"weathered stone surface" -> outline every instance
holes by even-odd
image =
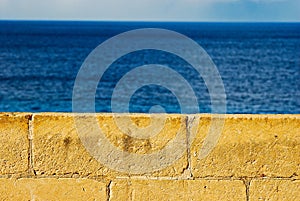
[[[134,201],[145,200],[161,201],[162,200],[166,201],[181,200],[206,200],[246,200],[246,190],[245,186],[242,181],[236,180],[117,180],[112,182],[111,186],[110,197],[110,201],[125,201],[130,200]]]
[[[95,119],[93,115],[77,115],[75,120],[73,114],[62,114],[44,113],[34,115],[33,122],[33,152],[34,168],[37,175],[52,175],[75,174],[82,176],[105,176],[112,177],[128,175],[112,170],[106,164],[102,164],[95,160],[91,154],[85,149],[79,136],[78,130],[86,134],[88,142],[95,143],[98,139],[93,135],[88,135],[90,133],[95,133],[95,129],[90,123],[94,123]],[[127,153],[132,153],[141,155],[150,153],[154,153],[164,148],[174,137],[177,133],[181,136],[185,151],[182,157],[169,167],[162,170],[146,175],[157,176],[167,176],[169,177],[181,175],[187,165],[186,137],[185,118],[179,115],[167,115],[165,122],[161,115],[150,116],[146,114],[140,115],[123,115],[115,117],[114,114],[101,114],[96,117],[96,121],[112,146],[119,150],[125,155],[120,154],[119,159],[122,160]],[[125,134],[121,129],[127,129],[128,122],[126,121],[128,117],[140,128],[146,128],[150,123],[150,117],[154,128],[162,125],[162,129],[158,132],[150,133],[152,136],[148,139],[138,139]],[[114,117],[118,119],[120,123],[119,127],[116,125]]]
[[[30,200],[30,192],[26,189],[19,185],[17,185],[17,180],[11,179],[1,179],[0,177],[0,200]]]
[[[39,201],[46,200],[52,201],[61,200],[92,200],[107,201],[106,182],[99,182],[94,180],[84,179],[56,179],[44,178],[42,179],[0,179],[0,200],[35,200]]]
[[[0,175],[7,174],[14,174],[26,172],[28,168],[28,159],[29,147],[28,132],[29,134],[28,128],[28,124],[29,114],[9,113],[0,113]]]
[[[298,200],[300,189],[300,115],[225,115],[225,126],[215,147],[209,155],[202,159],[198,159],[199,154],[212,120],[216,115],[199,114],[201,123],[197,124],[189,118],[187,122],[186,115],[182,115],[112,114],[96,114],[96,118],[91,114],[45,113],[33,114],[21,113],[0,113],[0,177],[0,200],[150,200],[246,200],[246,187],[242,180],[243,177],[251,178],[248,194],[250,200]],[[108,157],[119,152],[118,159],[125,162],[130,154],[135,154],[140,156],[153,154],[165,149],[173,150],[163,152],[162,158],[170,158],[172,151],[183,148],[184,150],[178,159],[168,167],[151,173],[136,174],[116,171],[108,165],[97,161],[86,149],[85,145],[93,145],[99,143],[98,132],[99,127],[104,134],[103,136],[118,152],[112,152]],[[145,167],[155,158],[151,157],[146,160],[136,164],[128,162],[128,171],[133,165]],[[32,139],[32,159],[34,172],[27,171],[31,166],[29,160],[30,147],[29,138]],[[170,149],[171,142],[179,136],[179,143],[172,144],[174,149]],[[197,133],[194,142],[191,134],[193,130]],[[193,176],[196,180],[185,180],[189,176]],[[102,153],[98,151],[94,157],[100,157]],[[164,166],[164,161],[159,161],[158,166]],[[191,142],[191,148],[187,151],[187,144]],[[192,173],[189,175],[188,160]],[[218,125],[221,121],[217,121],[212,125]],[[188,151],[191,157],[189,161],[187,155]],[[96,178],[102,181],[92,180]]]
[[[225,124],[217,145],[207,157],[203,159],[198,158],[199,152],[212,120],[211,115],[200,115],[201,119],[199,125],[192,127],[193,131],[198,128],[196,139],[192,144],[191,153],[191,163],[193,176],[198,177],[263,177],[290,177],[299,178],[300,172],[300,115],[226,115]]]
[[[295,180],[271,179],[273,180],[267,179],[263,179],[265,180],[252,180],[251,183],[249,192],[250,192],[249,200],[252,201],[257,201],[261,200],[268,201],[274,201],[295,200],[300,200],[300,180]]]

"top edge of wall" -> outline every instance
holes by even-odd
[[[83,113],[61,112],[40,112],[36,113],[26,112],[0,112],[0,117],[7,116],[11,117],[26,116],[31,116],[29,115],[38,116],[96,116],[133,116],[140,117],[161,116],[198,116],[202,117],[219,118],[244,118],[248,119],[250,118],[259,119],[270,118],[274,119],[281,118],[279,119],[285,118],[300,119],[300,114],[218,114],[204,113],[192,114],[166,113]]]

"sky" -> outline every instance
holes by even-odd
[[[260,22],[265,21],[300,21],[300,0],[0,0],[0,19],[41,20],[97,20],[101,21],[105,20],[124,21],[130,20],[137,21],[250,21],[256,21]]]

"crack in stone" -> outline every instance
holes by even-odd
[[[34,174],[36,177],[36,173],[33,167],[33,141],[32,143],[33,137],[33,126],[34,114],[31,114],[28,119],[28,136],[29,144],[28,161],[28,170],[29,174]]]
[[[107,201],[110,201],[111,193],[111,185],[112,181],[110,180],[107,186],[106,191],[107,197]]]
[[[184,170],[184,171],[187,170],[189,171],[189,179],[192,179],[193,177],[193,176],[191,168],[191,151],[190,149],[191,145],[190,138],[192,126],[194,121],[196,117],[192,115],[188,115],[185,117],[186,131],[186,142],[187,150],[188,164],[187,166]]]
[[[250,197],[249,192],[250,194],[249,190],[250,192],[251,179],[247,178],[241,178],[241,179],[245,185],[246,189],[246,201],[249,201],[250,199],[250,198],[249,195]]]

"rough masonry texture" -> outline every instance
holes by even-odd
[[[0,150],[0,175],[4,175],[24,173],[28,170],[29,141],[28,138],[28,120],[30,116],[27,114],[8,113],[6,114],[0,114],[0,141],[1,145]]]
[[[226,115],[222,116],[205,114],[190,115],[178,114],[95,114],[49,113],[0,113],[0,200],[173,200],[300,200],[300,115]],[[126,155],[120,155],[119,160],[123,160],[128,152],[138,155],[155,153],[169,146],[173,138],[179,135],[185,150],[179,158],[166,168],[139,174],[113,169],[99,162],[84,146],[79,136],[78,122],[86,135],[93,131],[89,123],[95,119],[111,145]],[[209,129],[224,120],[224,126],[215,146],[207,156],[201,159],[199,155]],[[142,138],[130,136],[126,133],[137,133],[127,124],[133,124],[142,129],[152,125],[151,130],[144,134],[149,134],[150,138]]]

